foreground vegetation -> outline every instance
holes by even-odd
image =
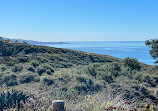
[[[66,101],[66,110],[71,111],[90,111],[119,110],[145,110],[156,111],[157,105],[158,75],[158,66],[152,66],[144,64],[139,62],[134,58],[125,58],[124,60],[116,58],[110,56],[88,53],[80,51],[41,46],[30,45],[26,43],[11,43],[8,41],[1,40],[0,43],[0,77],[1,93],[4,91],[11,91],[12,88],[17,91],[21,91],[25,92],[25,95],[30,97],[26,101],[21,104],[21,107],[17,107],[17,105],[8,105],[4,107],[0,104],[1,109],[3,107],[7,110],[8,108],[25,110],[51,110],[51,101],[54,99],[62,99]]]

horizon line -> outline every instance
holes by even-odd
[[[95,40],[97,41],[93,40],[87,41],[88,40],[83,41],[85,40],[77,41],[72,41],[74,40],[70,41],[46,41],[32,40],[19,38],[11,38],[7,37],[3,37],[1,38],[9,39],[22,40],[30,41],[43,42],[144,42],[142,41],[146,42],[143,40],[112,40],[104,41],[106,40],[100,41],[102,40]]]

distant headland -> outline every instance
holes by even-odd
[[[36,45],[41,44],[68,44],[70,43],[62,42],[49,42],[35,41],[31,40],[17,39],[12,39],[4,37],[0,37],[3,38],[5,40],[10,40],[15,42],[16,41],[21,42],[19,43],[27,42],[27,43]]]

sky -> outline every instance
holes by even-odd
[[[158,38],[158,0],[0,0],[0,36],[3,37],[31,40],[44,41],[142,41],[154,38]]]

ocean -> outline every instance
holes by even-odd
[[[108,55],[115,57],[121,58],[124,59],[126,57],[132,57],[138,59],[139,62],[142,62],[147,64],[154,65],[154,61],[151,57],[149,53],[149,47],[145,46],[145,42],[143,41],[95,41],[91,42],[66,42],[70,44],[40,44],[42,45],[54,47],[61,48],[71,49],[76,50],[87,52],[95,53],[99,54]],[[38,45],[40,45],[39,43]]]

